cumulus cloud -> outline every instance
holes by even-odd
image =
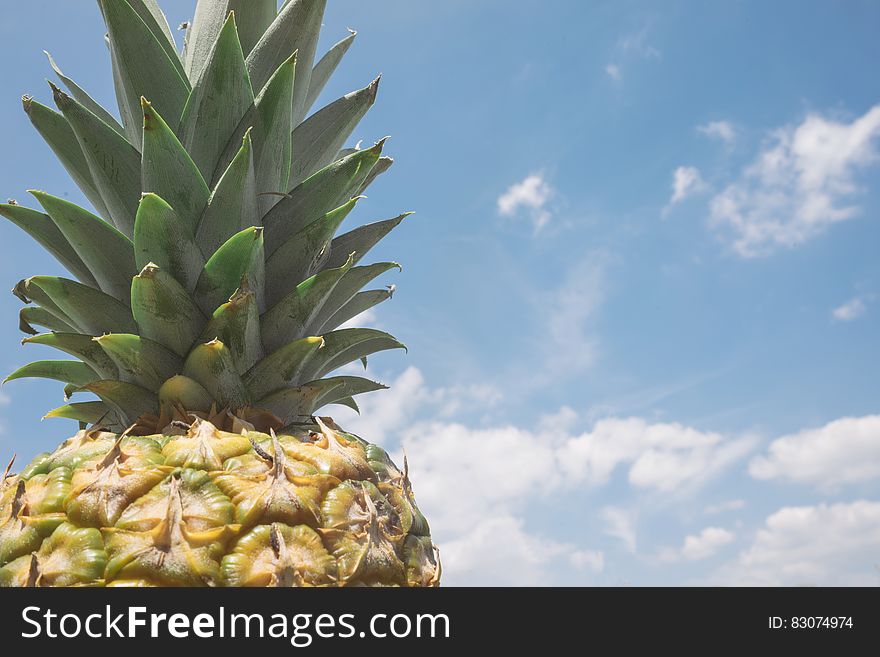
[[[497,199],[497,207],[500,215],[506,217],[513,217],[525,211],[532,220],[535,232],[538,232],[548,224],[552,217],[552,212],[548,209],[548,204],[554,195],[555,191],[541,173],[536,173],[513,185]]]
[[[443,553],[446,581],[450,584],[549,582],[545,577],[561,559],[566,563],[559,573],[581,567],[575,578],[557,583],[590,583],[603,564],[601,553],[591,547],[540,535],[525,521],[526,507],[563,509],[574,522],[592,522],[596,512],[573,502],[573,490],[586,494],[608,484],[617,472],[634,490],[672,496],[695,490],[745,456],[753,444],[750,438],[728,438],[679,425],[651,423],[638,418],[600,420],[584,431],[576,431],[577,414],[569,408],[540,419],[533,428],[508,425],[471,426],[461,421],[458,414],[443,416],[451,398],[463,398],[462,404],[471,404],[475,391],[462,388],[430,389],[417,369],[411,367],[393,383],[391,391],[363,399],[361,418],[339,415],[343,425],[365,437],[389,446],[400,445],[394,456],[399,463],[404,452],[409,455],[409,467],[419,503],[431,521],[433,534]],[[634,515],[626,525],[627,510],[609,508],[598,514],[611,533],[635,548]]]
[[[697,132],[709,138],[716,139],[728,144],[732,143],[736,137],[736,132],[733,126],[730,122],[721,120],[709,122],[705,124],[697,126]]]
[[[758,479],[776,479],[789,482],[814,485],[825,490],[833,490],[845,485],[858,484],[880,480],[880,414],[855,418],[844,418],[833,421],[819,428],[805,430],[779,438],[770,444],[766,453],[755,458],[749,463],[749,474]]]
[[[859,190],[857,174],[878,160],[876,142],[880,132],[880,105],[876,105],[862,116],[848,123],[826,118],[817,114],[808,115],[801,124],[776,130],[769,143],[751,164],[743,170],[738,179],[713,198],[710,205],[711,223],[729,238],[733,250],[742,257],[750,258],[770,254],[778,248],[793,248],[822,233],[832,225],[855,217],[861,209],[853,201]]]
[[[832,310],[832,316],[834,320],[845,322],[853,321],[861,317],[866,313],[867,309],[865,302],[860,298],[855,298]]]
[[[712,556],[719,550],[730,543],[735,539],[735,534],[722,528],[714,527],[707,527],[698,534],[694,535],[690,535],[686,537],[680,551],[681,557],[687,560],[701,560]]]
[[[722,566],[712,578],[713,583],[747,586],[875,586],[879,583],[876,566],[880,552],[880,502],[860,500],[850,503],[782,508],[768,517],[764,527],[758,531],[751,546],[731,562]]]
[[[604,557],[601,551],[579,550],[573,545],[535,536],[525,531],[523,519],[506,514],[488,518],[470,531],[442,545],[442,558],[447,582],[484,586],[505,585],[539,586],[555,580],[552,567],[560,563],[563,570],[575,569],[586,575],[601,573],[604,568]]]

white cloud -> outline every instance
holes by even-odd
[[[710,138],[717,139],[729,144],[735,140],[736,136],[736,132],[733,126],[730,122],[721,120],[722,121],[712,121],[705,124],[701,125],[696,128],[699,133]]]
[[[855,298],[832,310],[832,317],[836,320],[846,322],[855,320],[863,316],[867,312],[867,307],[864,301],[860,298]]]
[[[0,406],[5,406],[10,404],[11,403],[11,399],[7,394],[0,392]]]
[[[604,566],[604,557],[601,552],[579,550],[572,545],[534,536],[526,532],[521,519],[506,514],[488,518],[468,532],[442,545],[441,557],[444,567],[444,583],[478,586],[509,585],[535,586],[546,585],[553,580],[552,566],[561,563],[563,571],[571,571],[572,567],[590,574],[602,573]]]
[[[615,64],[608,64],[605,68],[606,73],[612,80],[619,81],[621,78],[621,70],[619,66]]]
[[[442,415],[454,397],[462,398],[461,405],[485,406],[478,400],[480,387],[430,390],[418,369],[410,368],[392,386],[392,390],[364,398],[361,418],[339,414],[340,423],[366,439],[390,446],[398,442],[403,449],[394,456],[400,463],[403,450],[408,454],[411,476],[419,503],[431,523],[433,536],[442,549],[448,584],[548,582],[542,578],[560,559],[568,561],[562,571],[570,572],[572,565],[585,567],[581,575],[562,583],[590,583],[589,575],[600,570],[601,554],[592,548],[534,534],[525,520],[526,507],[565,508],[572,523],[593,523],[590,507],[565,506],[575,490],[585,492],[608,484],[619,471],[636,491],[672,495],[692,492],[742,458],[753,444],[750,438],[729,439],[676,424],[652,424],[637,418],[599,420],[588,431],[573,431],[578,415],[569,408],[539,420],[536,427],[524,428],[512,425],[474,427]],[[634,545],[635,538],[620,520],[616,536]],[[605,511],[604,520],[611,524],[614,512]],[[486,571],[477,580],[472,573]]]
[[[547,206],[555,192],[551,185],[544,179],[544,174],[538,173],[527,176],[523,181],[513,185],[496,200],[499,214],[506,217],[514,217],[522,210],[527,210],[534,224],[535,233],[545,227],[552,217],[552,213]]]
[[[619,507],[608,506],[602,509],[601,516],[606,525],[604,531],[605,534],[618,539],[623,543],[628,553],[635,554],[637,549],[637,540],[636,515],[633,511]]]
[[[833,224],[850,219],[859,213],[860,208],[851,201],[859,190],[856,174],[879,159],[875,141],[880,134],[880,105],[876,105],[862,116],[849,123],[835,121],[816,114],[809,115],[800,125],[781,128],[773,134],[771,142],[741,174],[739,179],[714,197],[710,205],[711,223],[719,229],[731,235],[732,249],[742,257],[755,257],[770,254],[778,247],[793,248],[822,233]]]
[[[848,484],[859,484],[880,479],[880,414],[855,418],[844,418],[833,421],[819,428],[806,430],[774,440],[769,446],[766,454],[753,458],[749,465],[749,473],[758,480],[778,479],[791,482],[815,485],[826,490],[833,490]]]
[[[712,556],[735,539],[735,534],[722,528],[714,527],[707,527],[696,535],[690,535],[685,538],[684,543],[680,550],[681,557],[686,560],[702,560]]]
[[[850,503],[783,508],[768,517],[765,526],[757,532],[753,544],[733,561],[723,566],[712,579],[715,583],[744,586],[876,586],[878,582],[877,564],[880,553],[880,502],[861,500]]]
[[[674,205],[704,190],[706,186],[698,169],[690,166],[679,166],[673,173],[672,195],[667,206],[667,212]]]
[[[746,504],[745,500],[741,499],[735,499],[704,507],[703,513],[707,515],[713,515],[745,508]]]

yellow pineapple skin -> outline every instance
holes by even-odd
[[[384,450],[340,429],[327,417],[314,425],[279,435],[242,428],[240,433],[219,430],[207,420],[197,419],[188,427],[178,421],[157,435],[137,436],[95,430],[81,430],[49,454],[40,455],[18,475],[5,475],[0,485],[0,586],[317,587],[366,586],[437,587],[441,565],[425,519],[417,507],[406,471],[397,468]]]

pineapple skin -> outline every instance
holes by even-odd
[[[427,522],[416,505],[406,471],[397,468],[384,450],[340,429],[327,417],[313,426],[278,436],[243,428],[240,433],[222,431],[206,420],[197,419],[189,428],[177,421],[162,434],[138,436],[83,429],[52,452],[38,456],[19,475],[5,475],[0,485],[0,586],[323,587],[354,586],[438,586],[440,564]]]

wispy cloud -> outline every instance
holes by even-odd
[[[636,31],[626,34],[619,39],[614,47],[610,61],[605,67],[604,71],[613,81],[620,81],[623,76],[624,62],[630,62],[635,59],[659,59],[662,55],[661,51],[650,43],[649,37],[650,29],[647,25]]]
[[[832,315],[833,319],[843,322],[849,322],[858,319],[864,315],[867,310],[867,306],[863,298],[857,297],[832,310]]]
[[[603,508],[600,515],[605,523],[604,533],[621,541],[628,553],[635,554],[637,550],[637,540],[636,515],[634,511],[619,507],[610,506]]]
[[[709,138],[716,139],[728,144],[732,143],[736,137],[736,132],[734,126],[728,121],[721,120],[717,121],[712,121],[696,127],[697,132]]]
[[[680,166],[675,171],[673,175],[673,194],[669,203],[677,203],[682,201],[698,192],[706,186],[698,169],[694,167],[686,166]]]
[[[734,499],[712,505],[706,506],[703,512],[707,515],[713,515],[745,508],[746,504],[745,500],[741,499]]]
[[[506,217],[514,217],[524,212],[530,217],[536,233],[546,226],[553,217],[548,205],[555,193],[553,187],[546,181],[543,173],[536,173],[528,176],[523,180],[513,185],[497,199],[497,207],[500,215]]]
[[[741,172],[739,179],[714,197],[710,205],[711,223],[730,238],[732,249],[745,258],[767,255],[779,248],[793,248],[822,233],[833,224],[850,219],[859,213],[860,207],[852,202],[859,190],[857,173],[878,161],[876,142],[880,132],[880,105],[876,105],[862,116],[848,123],[833,120],[811,113],[799,125],[780,128],[774,132],[770,141],[753,162]]]
[[[621,78],[621,71],[619,66],[615,64],[608,64],[605,68],[606,73],[612,80],[619,81]]]

